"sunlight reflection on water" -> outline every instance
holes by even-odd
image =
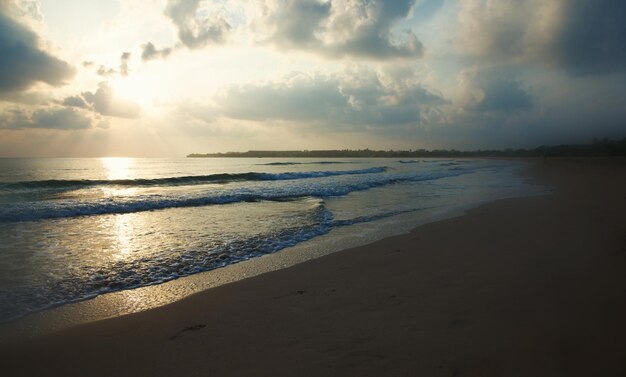
[[[131,165],[133,162],[133,158],[117,157],[106,157],[104,158],[100,158],[107,179],[112,180],[125,179],[129,179],[129,172]]]
[[[37,171],[38,180],[51,179],[19,190],[38,190],[31,197],[15,196],[13,205],[2,209],[10,220],[11,211],[33,214],[35,221],[0,221],[0,321],[65,303],[101,296],[96,302],[119,299],[118,308],[104,310],[112,316],[144,309],[187,295],[196,289],[185,283],[167,284],[178,288],[156,295],[148,286],[222,267],[304,243],[312,238],[314,246],[328,238],[334,246],[321,248],[338,250],[352,244],[351,237],[370,241],[386,235],[380,221],[395,222],[391,227],[395,232],[404,224],[415,225],[414,219],[431,218],[439,213],[498,198],[529,194],[529,189],[510,173],[515,164],[485,160],[459,161],[433,160],[409,164],[386,159],[346,161],[336,166],[258,165],[258,160],[157,160],[126,158],[103,158],[96,160],[57,161],[56,171],[44,159]],[[350,174],[291,179],[241,180],[239,174],[262,169],[272,177],[291,171],[322,173],[326,170],[347,170]],[[210,180],[203,184],[185,179],[170,181],[171,177],[205,176],[224,173],[233,179],[218,184]],[[179,205],[187,200],[208,198],[238,198],[231,203]],[[397,177],[416,176],[422,180],[397,182]],[[58,218],[37,218],[42,213],[57,214]],[[236,277],[250,276],[251,271],[239,272]],[[369,171],[384,165],[386,170]],[[116,295],[103,294],[122,290]],[[317,252],[309,250],[306,258]]]

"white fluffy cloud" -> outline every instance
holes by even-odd
[[[117,98],[114,94],[113,90],[107,82],[101,82],[95,92],[84,92],[78,95],[67,97],[63,100],[63,105],[68,106],[92,110],[102,115],[124,118],[136,118],[140,112],[139,106],[134,102]]]
[[[214,5],[206,2],[202,4],[201,0],[169,0],[166,8],[165,13],[171,20],[177,29],[178,37],[182,44],[191,49],[199,49],[211,43],[217,44],[222,43],[226,40],[231,29],[230,24],[223,19],[218,13],[211,12],[211,6]],[[205,4],[205,8],[200,6]]]
[[[380,60],[398,58],[417,58],[423,55],[423,45],[411,30],[403,30],[394,34],[394,27],[400,21],[408,17],[416,0],[379,1],[357,1],[335,0],[329,1],[307,0],[270,0],[264,2],[260,19],[255,21],[259,31],[264,34],[260,41],[268,42],[284,50],[303,50],[313,52],[330,58],[353,57]]]
[[[217,98],[214,110],[216,114],[230,118],[261,121],[276,120],[284,120],[299,123],[331,125],[340,128],[346,126],[351,128],[370,126],[391,127],[395,125],[418,124],[422,121],[422,115],[427,109],[444,105],[447,101],[437,94],[426,88],[418,81],[414,79],[404,81],[385,72],[361,67],[352,67],[332,76],[318,74],[310,75],[294,74],[279,82],[268,82],[230,87]]]

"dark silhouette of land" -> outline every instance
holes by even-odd
[[[449,150],[445,149],[431,150],[420,149],[412,150],[388,150],[390,151],[365,149],[359,150],[294,150],[276,151],[252,150],[244,152],[208,153],[204,154],[194,153],[186,156],[192,158],[238,157],[249,158],[362,158],[381,157],[404,158],[453,157],[573,157],[596,156],[626,156],[626,138],[619,140],[611,140],[607,139],[597,140],[589,144],[570,144],[551,146],[542,146],[532,149],[479,150],[471,151],[461,151],[453,149]]]

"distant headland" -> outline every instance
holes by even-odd
[[[347,149],[339,150],[254,150],[242,152],[208,153],[203,154],[195,153],[186,156],[190,158],[326,158],[368,158],[379,157],[402,158],[455,157],[564,157],[576,156],[580,157],[589,156],[626,156],[626,138],[619,140],[596,140],[592,143],[586,144],[570,144],[551,146],[542,146],[532,149],[477,150],[473,151],[461,151],[453,149],[445,149],[427,150],[423,149],[409,150],[372,150],[368,149],[354,150]]]

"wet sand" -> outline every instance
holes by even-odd
[[[464,216],[422,226],[408,233],[209,290],[157,309],[79,326],[40,337],[0,345],[3,376],[205,376],[575,376],[626,376],[626,159],[559,159],[535,161],[525,173],[533,182],[555,186],[553,195],[503,200],[470,211]]]

